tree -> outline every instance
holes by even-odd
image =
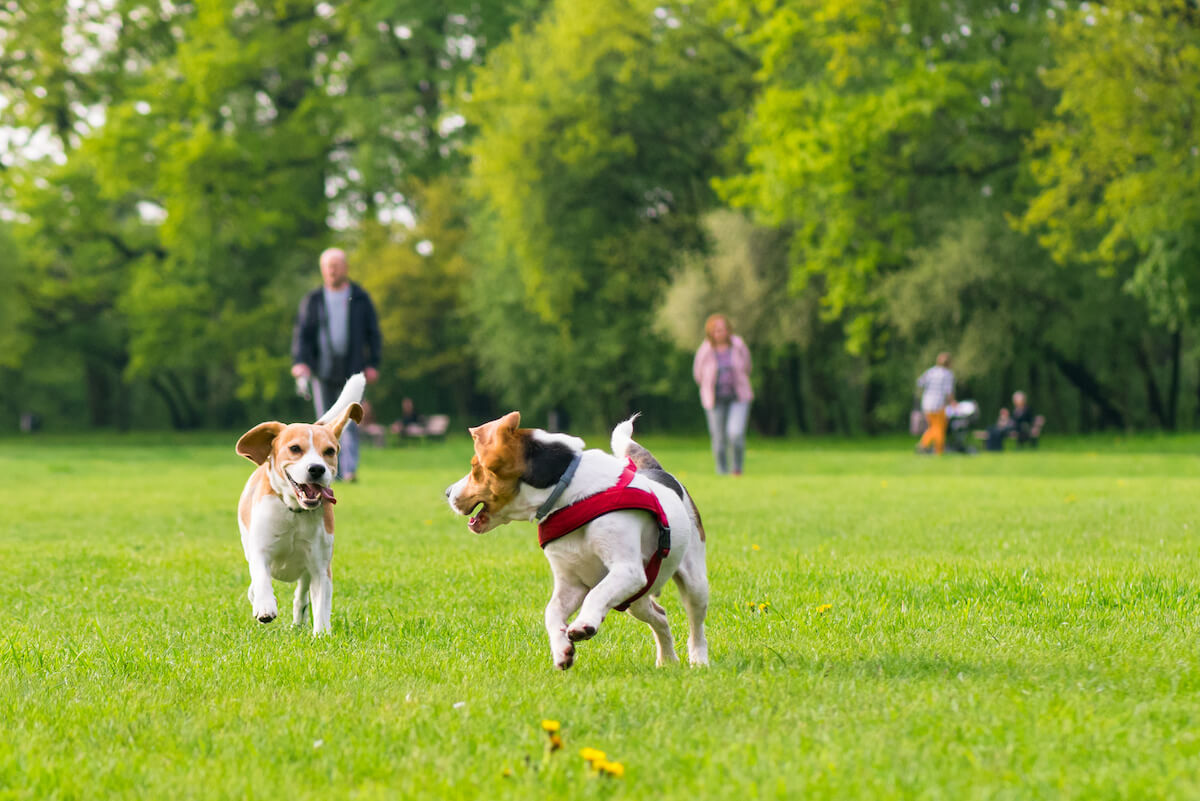
[[[863,388],[854,377],[859,358],[846,353],[838,328],[821,319],[819,282],[815,281],[798,293],[789,291],[788,231],[756,226],[744,213],[723,208],[704,215],[705,235],[711,244],[707,251],[690,255],[673,278],[656,316],[656,327],[690,357],[698,346],[708,314],[726,313],[738,334],[744,337],[753,352],[756,399],[752,409],[755,426],[763,433],[779,435],[788,431],[849,433],[863,430],[865,421],[854,411]]]
[[[982,196],[1001,206],[1011,203],[1025,136],[1048,95],[1038,87],[1035,70],[1047,51],[1041,35],[1047,3],[1028,2],[1000,8],[989,2],[938,3],[920,0],[847,3],[830,0],[780,0],[749,7],[732,1],[722,6],[734,22],[731,35],[762,58],[758,95],[739,133],[739,171],[718,184],[722,196],[734,205],[751,209],[768,225],[789,225],[796,231],[792,251],[796,284],[801,287],[810,275],[822,275],[825,306],[829,317],[846,319],[849,348],[874,360],[881,344],[874,290],[878,278],[908,266],[910,250],[937,237],[966,204]]]
[[[408,195],[430,176],[462,168],[458,151],[468,131],[455,117],[457,96],[449,90],[514,21],[536,12],[541,2],[473,2],[461,6],[403,0],[249,3],[231,0],[179,5],[123,0],[114,4],[10,4],[0,7],[0,122],[31,144],[4,156],[0,202],[15,215],[15,235],[30,258],[29,306],[74,315],[78,328],[55,326],[43,332],[69,346],[72,329],[92,333],[77,343],[116,385],[143,380],[157,391],[177,427],[241,419],[236,398],[273,397],[286,385],[287,333],[300,291],[314,280],[316,253],[339,231],[376,218],[393,221],[413,208]]]
[[[624,412],[634,394],[670,391],[660,383],[655,341],[648,341],[652,313],[680,252],[701,244],[697,214],[713,201],[706,179],[717,171],[717,152],[727,129],[726,118],[748,76],[749,61],[708,25],[705,5],[605,0],[589,4],[557,2],[535,27],[515,31],[512,40],[493,52],[474,84],[468,116],[480,129],[470,149],[472,190],[479,203],[472,252],[476,265],[468,304],[477,322],[475,344],[489,385],[507,402],[533,413],[566,405],[597,421]]]
[[[459,182],[444,176],[412,195],[422,213],[412,230],[380,225],[366,226],[362,242],[353,255],[355,273],[375,299],[383,340],[388,343],[391,358],[383,365],[380,395],[398,403],[401,396],[414,394],[413,387],[424,386],[425,402],[452,404],[448,408],[464,419],[471,414],[474,395],[475,362],[468,346],[469,323],[464,317],[461,293],[468,282],[469,268],[463,249],[467,231]]]
[[[1034,175],[1040,189],[1023,218],[1026,229],[1038,232],[1042,243],[1059,263],[1098,271],[1139,302],[1156,334],[1137,338],[1138,368],[1145,379],[1150,408],[1165,428],[1177,426],[1183,333],[1195,319],[1195,297],[1200,284],[1200,199],[1195,188],[1200,180],[1200,146],[1196,145],[1197,99],[1200,95],[1200,13],[1192,3],[1175,0],[1120,0],[1095,6],[1086,4],[1063,13],[1053,29],[1058,63],[1046,75],[1046,83],[1062,93],[1054,116],[1039,127],[1034,142]]]

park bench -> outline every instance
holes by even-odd
[[[409,423],[399,427],[398,432],[401,442],[412,440],[424,441],[431,439],[443,439],[447,433],[450,419],[447,414],[434,414],[425,419],[423,423]]]

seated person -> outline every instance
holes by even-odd
[[[1013,422],[1009,410],[1001,407],[996,423],[987,429],[985,449],[989,451],[1002,451],[1004,442],[1008,435],[1013,429]]]
[[[1012,397],[1013,407],[1011,415],[1012,423],[1012,428],[1016,433],[1018,444],[1023,446],[1027,444],[1036,447],[1040,427],[1023,391],[1015,391]]]
[[[410,397],[403,397],[401,404],[402,416],[391,424],[390,430],[402,437],[411,436],[419,437],[425,434],[423,417],[416,413],[414,403]]]

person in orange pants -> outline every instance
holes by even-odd
[[[940,455],[944,452],[947,423],[946,406],[954,401],[954,375],[950,368],[950,353],[942,352],[937,355],[936,364],[925,371],[918,379],[917,385],[921,395],[921,407],[928,426],[917,447],[919,453],[936,453]]]
[[[919,450],[926,453],[932,451],[940,455],[944,452],[947,424],[947,415],[944,408],[937,411],[923,413],[927,423],[927,427],[918,445]]]

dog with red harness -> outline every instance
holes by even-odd
[[[469,430],[475,443],[470,472],[445,491],[452,510],[469,518],[468,529],[480,535],[511,521],[522,520],[538,524],[538,540],[554,572],[554,589],[544,616],[555,667],[566,670],[575,662],[576,643],[594,637],[611,608],[627,612],[649,625],[655,635],[658,665],[678,661],[666,612],[655,600],[669,578],[678,586],[689,623],[688,654],[691,665],[707,665],[707,645],[704,628],[709,596],[705,559],[705,534],[699,512],[687,491],[646,449],[631,439],[635,416],[615,427],[611,439],[612,454],[585,447],[583,440],[573,436],[520,427],[519,411]]]

